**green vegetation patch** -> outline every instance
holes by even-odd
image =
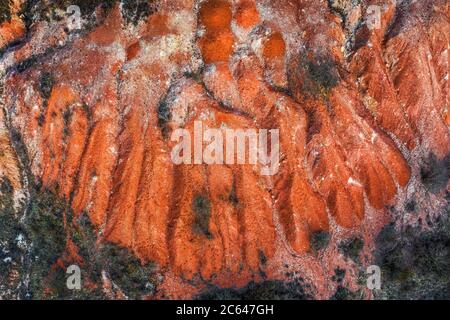
[[[438,159],[437,156],[432,153],[423,161],[420,172],[420,176],[421,180],[425,187],[428,191],[433,193],[437,193],[444,189],[450,179],[450,154],[442,159]]]
[[[209,229],[209,226],[211,214],[211,205],[210,200],[206,197],[202,195],[196,195],[193,200],[192,205],[193,210],[195,214],[194,222],[192,227],[195,234],[207,236],[206,237],[211,239],[212,235]]]
[[[0,0],[0,24],[6,21],[10,21],[11,19],[11,9],[10,11],[11,0]]]
[[[328,245],[330,239],[330,235],[329,232],[325,231],[320,231],[312,233],[311,238],[311,246],[314,251],[317,252],[326,248]]]
[[[338,84],[340,78],[337,69],[335,62],[333,61],[331,57],[318,55],[313,59],[307,61],[305,65],[308,74],[318,87],[319,91],[323,91],[328,92]]]
[[[135,0],[58,0],[52,1],[49,5],[41,1],[27,0],[24,4],[21,11],[21,15],[25,17],[26,24],[28,27],[33,23],[42,20],[49,21],[59,21],[64,18],[68,7],[72,5],[77,5],[80,9],[81,17],[89,21],[94,21],[93,16],[97,9],[101,9],[105,15],[119,2],[121,5],[122,14],[127,24],[128,23],[132,23],[136,25],[142,20],[146,19],[150,15],[157,11],[157,1]],[[92,27],[96,23],[89,23],[88,25]],[[0,0],[3,2],[6,0]]]
[[[360,253],[364,246],[364,241],[357,237],[356,237],[343,241],[339,244],[339,249],[344,255],[345,256],[349,258],[355,262],[358,263],[360,262]]]
[[[196,297],[199,300],[303,300],[312,299],[312,296],[307,291],[308,286],[304,284],[303,279],[299,278],[291,282],[286,282],[274,280],[266,281],[258,283],[254,282],[251,282],[246,286],[242,288],[229,288],[211,287]]]
[[[447,211],[432,230],[423,231],[418,227],[409,227],[402,231],[397,231],[392,224],[388,225],[381,231],[376,240],[375,263],[381,267],[382,273],[382,288],[377,298],[390,299],[450,299],[450,219]]]

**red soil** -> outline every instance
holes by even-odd
[[[5,109],[13,113],[12,125],[20,131],[27,146],[34,175],[42,179],[43,187],[53,189],[69,202],[77,216],[85,210],[99,231],[99,237],[129,248],[144,261],[155,261],[175,282],[201,275],[202,279],[224,285],[239,285],[259,276],[262,256],[267,259],[265,272],[270,279],[284,277],[280,269],[286,262],[308,271],[325,297],[329,290],[324,283],[339,260],[335,246],[337,240],[357,233],[369,241],[388,219],[386,207],[395,203],[410,179],[411,169],[405,158],[420,147],[442,159],[450,152],[448,101],[448,45],[448,5],[443,1],[435,1],[427,25],[418,17],[422,9],[418,2],[410,8],[411,21],[387,38],[389,25],[395,23],[395,7],[388,1],[382,16],[382,30],[368,31],[367,42],[347,57],[342,50],[347,36],[338,16],[329,9],[325,1],[243,1],[209,0],[202,2],[196,17],[193,1],[170,0],[147,20],[128,32],[117,6],[100,25],[21,73],[14,73],[5,78]],[[192,132],[194,121],[200,119],[211,128],[279,128],[282,158],[279,174],[265,178],[252,165],[174,165],[169,157],[173,142],[163,134],[157,111],[163,100],[173,116],[165,125],[170,132],[182,126]],[[327,87],[308,73],[308,61],[316,62],[317,56],[336,67],[321,70],[326,73],[338,72],[336,83]],[[334,234],[329,251],[316,259],[310,247],[310,234],[324,230]],[[207,234],[195,230],[197,215],[193,202],[200,195],[209,201],[211,215],[207,225]],[[0,25],[1,45],[20,37],[23,33],[20,20]],[[43,71],[51,73],[55,83],[46,102],[37,89]],[[16,64],[48,45],[44,44],[15,48]],[[30,39],[46,32],[48,26],[40,26],[31,33]],[[198,79],[185,76],[187,70],[199,74],[201,65],[205,67]],[[242,31],[237,35],[233,24],[244,30],[256,29],[252,34]],[[67,249],[76,252],[71,242]]]

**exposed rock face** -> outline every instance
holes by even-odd
[[[68,30],[65,12],[71,1],[57,1],[51,5],[43,1],[11,1],[0,25],[2,112],[0,119],[0,174],[12,182],[12,187],[30,201],[30,186],[39,182],[40,190],[48,190],[66,203],[66,214],[74,214],[73,225],[86,213],[94,227],[97,244],[108,242],[130,249],[143,263],[154,262],[166,279],[154,297],[187,297],[208,284],[223,286],[242,286],[253,280],[287,280],[295,273],[313,285],[316,298],[329,298],[343,283],[352,290],[357,290],[358,267],[370,265],[375,236],[386,223],[406,212],[405,207],[411,199],[419,199],[416,215],[402,216],[402,223],[417,224],[419,220],[437,218],[447,203],[450,140],[448,102],[449,9],[447,1],[395,1],[182,0],[148,1],[72,1],[82,9],[82,30]],[[280,132],[281,163],[277,175],[261,176],[259,168],[252,165],[175,165],[169,156],[176,143],[169,138],[177,127],[193,131],[196,120],[211,128],[277,128]],[[67,249],[59,264],[68,264],[79,259],[70,226],[66,222]],[[356,237],[360,241],[353,259],[342,254],[343,243]],[[380,8],[379,23],[375,28],[367,22],[368,9]],[[352,270],[334,284],[332,278],[340,267]],[[437,179],[434,169],[438,165],[442,166]],[[431,174],[426,168],[432,162]]]

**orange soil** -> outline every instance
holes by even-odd
[[[171,0],[169,5],[136,28],[140,38],[123,33],[123,21],[117,6],[100,26],[72,43],[68,49],[70,56],[58,55],[20,74],[14,74],[6,80],[6,106],[17,111],[13,124],[21,131],[33,157],[32,170],[48,188],[59,186],[59,193],[69,201],[76,215],[86,211],[101,233],[100,238],[132,249],[141,260],[157,262],[160,267],[184,279],[200,278],[230,285],[247,281],[260,272],[262,256],[266,258],[273,277],[281,265],[284,249],[297,258],[310,252],[310,235],[316,231],[367,230],[367,212],[377,212],[375,220],[386,222],[386,207],[395,203],[397,195],[408,183],[412,172],[404,156],[420,144],[442,159],[449,152],[448,111],[444,110],[445,84],[437,81],[445,72],[445,65],[439,57],[444,49],[445,36],[432,37],[430,42],[409,40],[422,26],[412,26],[382,44],[382,32],[370,34],[371,45],[363,45],[347,62],[341,49],[345,36],[338,20],[325,5],[310,0],[287,5],[282,1],[261,1],[261,5],[300,24],[280,26],[276,15],[264,23],[260,48],[253,49],[250,38],[240,44],[231,26],[234,22],[242,28],[252,28],[261,22],[255,0],[238,1],[235,8],[229,0],[208,0],[201,4],[197,23],[173,21],[171,8],[182,6],[180,1]],[[192,132],[194,121],[200,120],[211,128],[279,128],[282,157],[279,173],[269,178],[260,176],[258,170],[249,165],[174,165],[169,158],[173,142],[163,134],[157,111],[163,100],[173,115],[165,125],[169,131],[182,127]],[[326,56],[339,67],[339,81],[329,90],[307,91],[307,74],[301,54],[291,54],[296,38],[289,33],[303,34],[302,45],[311,49],[305,57]],[[196,229],[198,214],[193,203],[199,194],[209,202],[211,215],[205,233]],[[46,105],[36,89],[42,69],[54,74],[55,84]],[[205,68],[200,81],[182,75],[186,65],[195,70],[194,50],[185,44],[198,45]],[[437,19],[434,34],[449,33],[449,25]],[[323,19],[312,25],[305,17],[313,11]],[[434,69],[430,79],[419,81],[429,67]],[[113,45],[123,48],[123,55],[110,52]],[[383,28],[387,28],[392,15],[383,16]],[[196,41],[193,35],[198,27],[205,29]],[[27,89],[35,92],[31,98],[24,98]],[[71,111],[68,124],[64,118],[65,111]],[[39,126],[38,117],[43,111],[43,125]],[[390,69],[386,65],[386,60],[395,61]]]

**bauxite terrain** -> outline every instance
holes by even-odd
[[[403,297],[396,290],[403,285],[396,272],[408,271],[409,282],[428,277],[386,257],[386,232],[394,245],[412,231],[417,233],[444,228],[435,242],[443,256],[443,268],[448,271],[449,246],[448,229],[450,126],[448,95],[450,14],[448,1],[376,1],[250,0],[48,1],[2,0],[0,19],[0,81],[1,98],[0,129],[1,228],[0,297],[161,298],[215,297],[219,294],[258,298],[250,291],[283,292],[284,297],[349,298]],[[170,138],[175,129],[183,128],[193,133],[196,121],[210,128],[280,129],[280,166],[276,175],[264,176],[256,165],[173,164],[170,154],[176,143]],[[365,287],[365,268],[377,263],[390,278],[389,290],[373,293]],[[73,293],[65,288],[65,269],[76,263],[83,271],[83,290]],[[76,4],[81,10],[81,29],[69,29],[66,8]],[[446,270],[429,287],[449,289]],[[374,26],[368,16],[375,7],[380,13]],[[428,240],[410,238],[418,247]]]

